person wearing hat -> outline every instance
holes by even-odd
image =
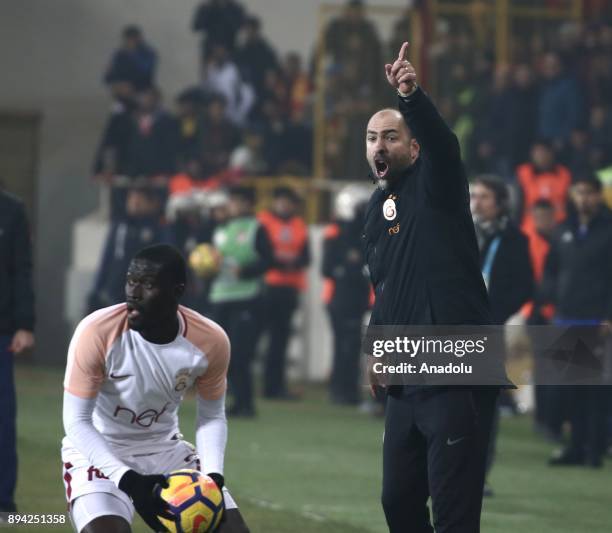
[[[298,305],[299,295],[306,287],[306,268],[310,262],[310,257],[307,224],[297,213],[300,203],[299,195],[291,187],[279,186],[273,192],[273,201],[270,209],[261,212],[258,216],[259,221],[266,230],[273,249],[273,261],[265,275],[265,289],[266,329],[269,335],[269,346],[266,356],[264,379],[264,396],[268,398],[281,399],[290,398],[286,383],[286,364],[288,343],[290,338],[293,315]]]

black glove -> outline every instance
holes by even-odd
[[[164,489],[169,486],[168,482],[165,476],[161,475],[143,475],[139,474],[133,470],[128,470],[122,477],[118,484],[119,488],[127,494],[131,499],[137,512],[151,529],[158,532],[167,530],[158,519],[157,515],[170,520],[174,520],[174,516],[169,509],[168,503],[156,494],[155,487],[160,484]]]

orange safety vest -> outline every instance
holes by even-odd
[[[527,235],[528,237],[530,257],[535,280],[537,284],[541,283],[543,276],[546,259],[549,252],[550,246],[549,242],[544,238],[533,228]],[[528,301],[522,307],[520,311],[521,315],[527,318],[533,313],[533,301]],[[541,314],[546,318],[550,320],[554,314],[554,307],[549,304],[543,306],[540,310]]]
[[[556,165],[553,171],[541,173],[537,174],[532,164],[528,163],[519,166],[517,170],[517,177],[523,193],[523,209],[524,213],[521,228],[525,234],[530,234],[534,229],[534,225],[531,213],[531,209],[536,202],[541,199],[547,199],[553,204],[555,211],[555,218],[557,222],[563,221],[566,216],[566,205],[568,192],[571,182],[571,175],[568,169],[561,165]]]
[[[285,220],[268,211],[263,211],[258,216],[258,220],[266,229],[274,251],[275,259],[282,261],[293,261],[299,257],[307,243],[308,230],[304,221],[299,217],[295,216]],[[277,286],[287,286],[302,290],[306,289],[306,274],[304,269],[289,271],[272,268],[265,273],[265,281],[268,285]]]

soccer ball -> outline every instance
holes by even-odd
[[[196,470],[184,469],[171,472],[166,476],[169,484],[168,488],[159,488],[160,495],[169,505],[171,513],[175,516],[174,520],[169,520],[162,517],[158,517],[164,526],[172,533],[205,533],[215,531],[221,521],[223,510],[223,495],[212,479]]]
[[[209,278],[218,273],[221,262],[221,257],[219,252],[214,247],[207,243],[203,243],[195,247],[189,256],[189,265],[196,275],[203,278]]]

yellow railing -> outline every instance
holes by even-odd
[[[329,220],[329,210],[333,200],[332,195],[350,182],[338,180],[330,180],[290,176],[276,176],[274,177],[254,177],[246,178],[240,183],[254,188],[256,192],[256,206],[258,210],[268,207],[272,199],[272,194],[275,188],[281,186],[289,186],[297,192],[303,200],[303,215],[308,223],[323,222]]]

